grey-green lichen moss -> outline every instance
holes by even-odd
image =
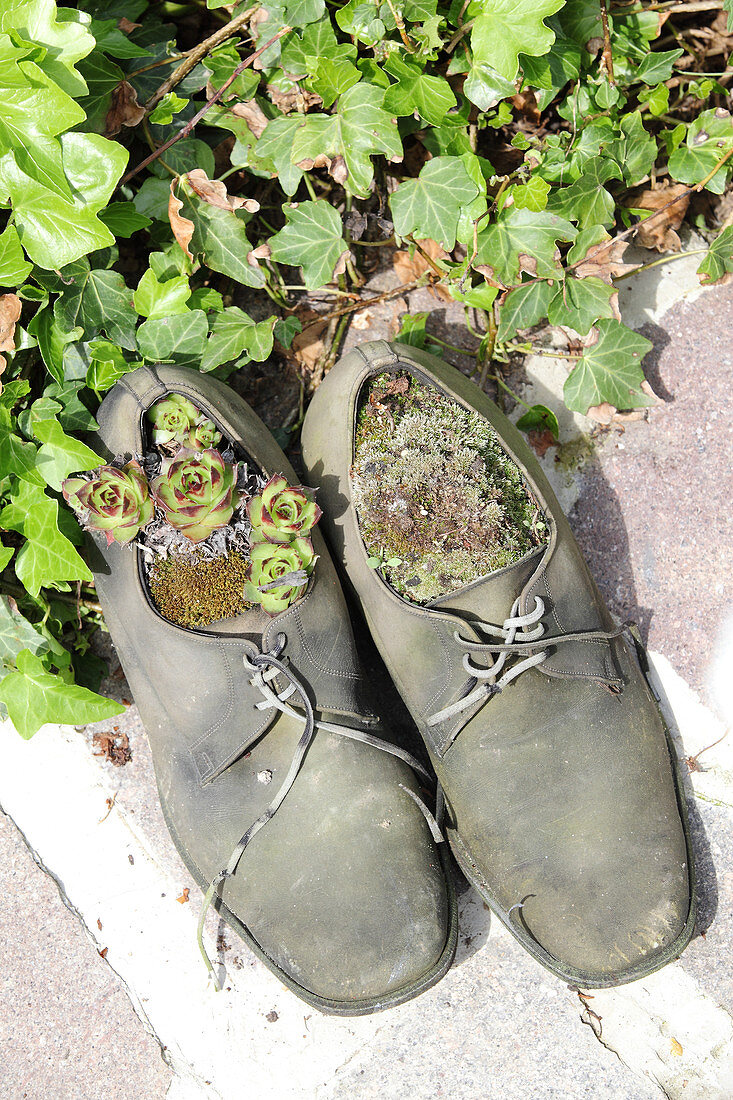
[[[496,433],[479,413],[467,409],[406,373],[377,375],[363,393],[358,414],[352,482],[361,533],[372,563],[401,595],[417,603],[427,604],[503,567],[510,566],[547,540],[547,529],[542,515],[518,467],[502,448]]]

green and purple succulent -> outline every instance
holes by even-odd
[[[154,506],[145,474],[139,463],[133,460],[121,468],[106,465],[93,472],[91,479],[77,477],[65,479],[61,484],[64,498],[76,512],[80,520],[88,529],[104,531],[108,546],[114,541],[121,544],[129,543],[154,517]]]
[[[153,426],[153,442],[157,447],[173,443],[185,444],[188,439],[191,430],[201,416],[200,410],[188,399],[179,394],[171,393],[148,409],[146,416]]]
[[[236,467],[225,462],[220,453],[213,448],[196,455],[188,455],[171,461],[160,475],[154,479],[151,487],[155,499],[164,512],[166,521],[193,542],[201,542],[215,530],[228,524],[234,512],[237,474]]]
[[[191,427],[185,441],[185,446],[195,451],[202,451],[215,448],[222,438],[222,434],[217,428],[212,420],[200,417],[196,424]]]
[[[256,544],[263,541],[288,545],[293,539],[307,536],[321,517],[322,511],[315,502],[311,491],[303,487],[291,487],[282,475],[272,476],[260,493],[252,497],[247,505],[247,512],[252,528],[251,543]]]
[[[311,539],[296,537],[290,544],[285,544],[262,541],[252,546],[250,563],[244,597],[252,603],[260,604],[265,612],[273,616],[282,612],[304,594],[310,574],[315,564],[316,556]]]

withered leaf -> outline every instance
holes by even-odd
[[[412,257],[407,250],[395,251],[393,258],[393,267],[401,282],[407,283],[413,281],[432,269],[422,253],[415,249]],[[422,239],[417,242],[427,256],[434,260],[448,259],[448,254],[439,243],[431,239]],[[452,301],[451,296],[445,285],[430,286],[431,292],[437,297],[447,301]]]
[[[0,296],[0,353],[7,351],[13,351],[15,347],[14,338],[16,324],[20,317],[22,305],[20,298],[16,294],[9,293]],[[0,354],[0,375],[4,371],[7,365],[7,361],[4,355]]]
[[[642,209],[662,212],[650,219],[642,221],[637,228],[636,239],[642,246],[662,252],[670,251],[677,252],[681,247],[681,241],[676,231],[681,225],[686,213],[690,200],[689,188],[682,184],[669,184],[655,189],[648,189],[632,201],[633,206]],[[667,203],[672,204],[663,210]]]
[[[248,101],[236,103],[230,110],[235,116],[243,119],[255,138],[260,138],[268,123],[268,118],[254,98]]]
[[[171,181],[168,209],[169,220],[176,240],[189,259],[193,261],[194,257],[189,247],[194,231],[194,223],[180,214],[183,204],[182,200],[175,194],[175,188],[178,182],[178,177]]]
[[[232,211],[242,208],[251,213],[259,210],[259,204],[256,200],[248,199],[238,196],[232,196],[228,194],[224,183],[218,180],[210,180],[203,169],[196,169],[186,174],[186,178],[193,191],[204,201],[221,209]]]
[[[182,891],[181,895],[177,897],[177,901],[182,904],[189,902],[190,889],[186,886]]]
[[[118,134],[123,126],[128,127],[135,127],[141,122],[145,115],[145,109],[138,103],[136,90],[129,82],[122,80],[111,92],[111,105],[106,115],[104,136],[109,138]]]
[[[303,89],[296,83],[286,91],[281,91],[273,85],[267,85],[266,91],[272,103],[285,114],[289,114],[295,111],[305,113],[312,107],[322,105],[322,100],[319,95]]]
[[[573,268],[575,275],[579,278],[590,276],[598,277],[610,284],[612,279],[631,271],[641,265],[624,263],[623,258],[629,246],[628,241],[618,241],[610,240],[589,249],[588,254],[582,262]]]

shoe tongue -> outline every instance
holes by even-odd
[[[441,597],[426,606],[443,611],[458,612],[472,619],[500,625],[509,615],[514,602],[535,570],[545,548],[539,548],[514,565],[491,574],[455,592]]]
[[[260,645],[263,633],[272,619],[260,608],[253,608],[242,613],[242,614],[208,624],[204,629],[218,634],[228,635],[245,636]]]

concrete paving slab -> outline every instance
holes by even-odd
[[[0,1062],[0,1093],[11,1100],[138,1100],[164,1097],[172,1072],[163,1061],[160,1045],[147,1031],[133,1009],[125,989],[87,935],[76,914],[63,904],[57,883],[35,862],[19,831],[7,816],[0,813]],[[105,942],[105,929],[97,929],[100,943]]]

